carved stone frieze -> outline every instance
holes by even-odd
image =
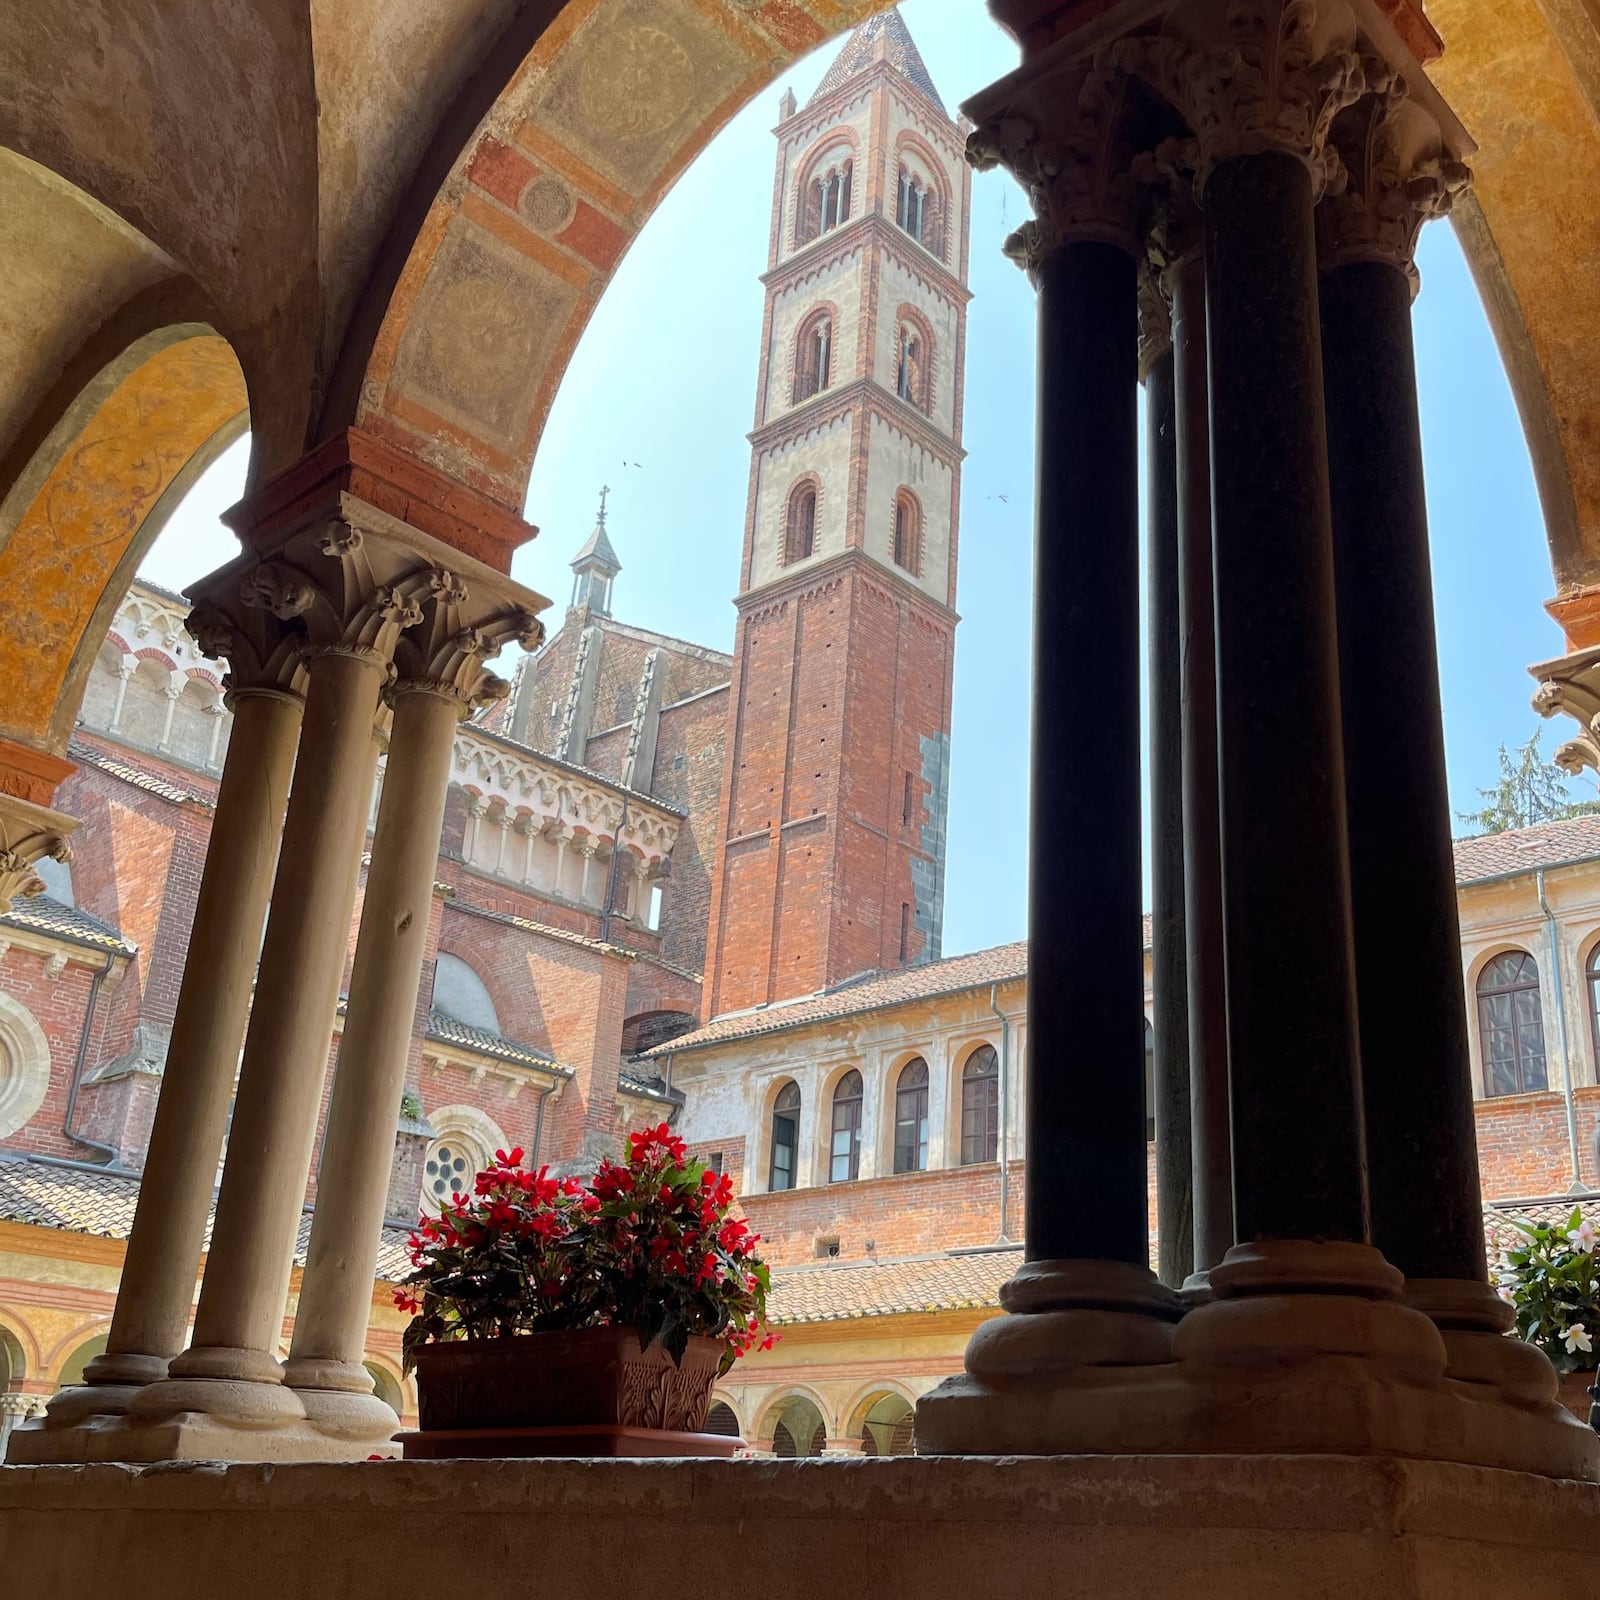
[[[1173,164],[1192,165],[1197,194],[1218,162],[1234,157],[1276,151],[1299,157],[1309,168],[1317,197],[1344,186],[1343,164],[1328,138],[1334,118],[1366,91],[1364,63],[1353,38],[1330,26],[1328,0],[1227,0],[1220,31],[1189,36],[1174,32],[1121,39],[1102,48],[1096,59],[1102,69],[1126,72],[1148,85],[1185,119],[1193,138],[1167,150]]]
[[[1416,281],[1414,255],[1418,237],[1425,222],[1448,214],[1457,198],[1471,183],[1470,169],[1444,154],[1439,131],[1429,116],[1412,102],[1404,80],[1381,63],[1368,61],[1363,70],[1370,92],[1339,116],[1330,136],[1349,178],[1343,193],[1329,195],[1317,211],[1318,233],[1323,266],[1336,266],[1357,261],[1380,261],[1399,267]]]
[[[1005,241],[1004,253],[1033,275],[1050,253],[1069,241],[1113,242],[1138,256],[1142,193],[1133,171],[1137,153],[1135,120],[1126,99],[1128,82],[1120,72],[1091,67],[1063,79],[1053,79],[984,114],[967,140],[967,162],[981,172],[1004,166],[1025,189],[1036,215]]]
[[[46,857],[65,864],[72,859],[67,836],[79,826],[78,821],[42,806],[10,796],[0,795],[0,914],[10,910],[16,898],[30,897],[44,892],[45,883],[35,869],[38,862]]]

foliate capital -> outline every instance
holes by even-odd
[[[509,642],[516,642],[526,649],[536,649],[543,639],[545,629],[537,617],[518,605],[486,596],[476,602],[470,586],[456,574],[438,567],[425,574],[416,587],[417,623],[398,640],[395,653],[397,676],[388,697],[418,690],[448,695],[457,701],[462,714],[508,695],[510,683],[484,667]]]
[[[1328,137],[1335,116],[1366,92],[1365,65],[1351,38],[1339,36],[1324,20],[1325,0],[1228,0],[1217,37],[1166,34],[1126,38],[1106,46],[1096,59],[1105,67],[1123,71],[1143,81],[1183,116],[1193,134],[1187,145],[1198,197],[1216,164],[1234,157],[1275,151],[1298,157],[1311,172],[1315,197],[1343,188],[1343,166]]]
[[[42,806],[14,797],[0,794],[0,913],[11,911],[14,899],[35,896],[45,891],[45,882],[35,869],[38,861],[48,858],[64,864],[71,861],[72,853],[66,837],[79,826],[78,821]]]
[[[1163,273],[1149,256],[1139,266],[1137,290],[1138,328],[1138,368],[1141,381],[1147,376],[1152,366],[1172,350],[1171,297]]]
[[[1364,73],[1374,91],[1345,112],[1335,123],[1331,136],[1349,180],[1342,193],[1328,196],[1317,213],[1320,252],[1324,268],[1364,261],[1384,262],[1405,272],[1416,286],[1415,250],[1420,231],[1429,220],[1449,214],[1457,197],[1471,185],[1470,169],[1442,153],[1438,133],[1430,118],[1410,101],[1404,81],[1378,63],[1370,63]]]
[[[1066,243],[1089,241],[1113,243],[1138,256],[1141,191],[1134,177],[1135,137],[1126,100],[1127,81],[1119,74],[1092,68],[1045,95],[1029,97],[1031,103],[999,109],[975,128],[967,141],[966,161],[980,172],[1004,166],[1026,190],[1036,216],[1006,239],[1004,253],[1033,276],[1053,252]]]

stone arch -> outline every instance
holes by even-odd
[[[933,203],[925,220],[920,242],[929,253],[942,262],[948,261],[948,244],[953,216],[952,193],[945,158],[940,156],[926,139],[911,129],[904,129],[896,138],[894,149],[895,177],[901,167],[908,164],[905,159],[909,151],[914,159],[914,169],[918,175],[927,179],[933,190]]]
[[[834,226],[840,226],[856,214],[862,199],[862,175],[854,171],[859,151],[859,142],[854,128],[841,126],[829,129],[818,138],[795,165],[795,180],[789,206],[789,250],[796,251],[818,239],[824,231],[820,210],[810,207],[809,194],[812,185],[827,172],[837,170],[845,180],[845,198],[841,214]]]
[[[375,1395],[395,1411],[397,1418],[405,1414],[409,1401],[405,1378],[398,1366],[385,1356],[368,1351],[363,1357],[362,1365],[373,1381]]]
[[[198,476],[248,425],[247,399],[242,371],[229,344],[204,323],[188,323],[156,329],[128,343],[87,380],[25,462],[9,461],[0,507],[0,576],[18,620],[0,644],[0,734],[54,753],[63,751],[83,698],[88,676],[116,609],[150,546]]]
[[[425,1156],[422,1203],[428,1210],[438,1210],[452,1192],[471,1191],[473,1176],[493,1159],[496,1150],[508,1148],[506,1136],[495,1121],[479,1108],[463,1104],[454,1104],[427,1111],[427,1117],[437,1133]]]
[[[832,1411],[818,1392],[807,1385],[791,1384],[763,1405],[757,1433],[759,1439],[776,1439],[775,1453],[782,1455],[813,1456],[821,1454],[820,1447],[815,1447],[817,1429],[821,1430],[823,1437],[831,1437],[829,1430],[833,1424]],[[779,1428],[787,1432],[794,1448],[784,1449]]]
[[[23,1380],[32,1376],[40,1363],[38,1348],[35,1339],[20,1318],[13,1320],[8,1313],[0,1316],[0,1393],[16,1388]]]
[[[49,1089],[51,1057],[48,1041],[39,1023],[23,1003],[0,991],[0,1137],[8,1136],[27,1124],[38,1111]]]
[[[58,1389],[83,1383],[83,1370],[93,1358],[105,1352],[110,1328],[110,1319],[108,1315],[82,1326],[58,1342],[45,1358],[44,1368],[51,1372],[53,1384]]]
[[[925,315],[909,302],[898,305],[895,317],[895,332],[891,358],[896,367],[888,376],[890,386],[902,399],[924,415],[932,415],[936,383],[938,352],[933,330]]]
[[[436,957],[430,1008],[441,1012],[457,1021],[493,1034],[502,1033],[499,1012],[490,989],[471,961],[447,949],[440,949]]]

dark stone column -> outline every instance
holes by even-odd
[[[1175,386],[1178,551],[1181,633],[1181,691],[1184,875],[1193,1196],[1194,1270],[1205,1275],[1234,1242],[1232,1174],[1217,755],[1217,699],[1212,557],[1206,319],[1204,258],[1197,248],[1172,268],[1172,334]]]
[[[1322,277],[1321,314],[1332,501],[1353,917],[1373,1241],[1409,1279],[1485,1279],[1485,1258],[1439,685],[1408,277],[1398,264],[1367,259],[1336,267]]]
[[[1164,308],[1157,297],[1149,316],[1160,319],[1159,344],[1149,340],[1141,327],[1141,347],[1152,343],[1151,353],[1143,357],[1146,415],[1147,604],[1151,819],[1154,1106],[1159,1278],[1170,1287],[1180,1287],[1194,1267],[1193,1175],[1191,1170],[1189,1030],[1185,922],[1177,456],[1173,353]]]
[[[1148,1242],[1142,1018],[1135,265],[1126,250],[1101,242],[1068,242],[1050,252],[1035,271],[1039,300],[1038,457],[1030,856],[1026,1212],[1027,1260],[1105,1260],[1146,1267]]]
[[[1223,875],[1236,1219],[1238,1239],[1364,1241],[1367,1232],[1363,1135],[1356,1034],[1333,578],[1311,176],[1304,160],[1271,151],[1220,160],[1204,189]]]

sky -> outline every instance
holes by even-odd
[[[733,119],[667,196],[614,276],[563,380],[535,461],[524,515],[542,531],[514,560],[513,576],[555,602],[546,620],[554,629],[570,596],[570,561],[592,528],[602,484],[610,487],[608,528],[623,566],[611,603],[619,620],[729,650],[746,502],[763,295],[780,92],[790,85],[804,104],[839,47],[837,41],[788,71]],[[951,955],[1019,938],[1025,933],[1034,363],[1034,298],[1025,276],[1000,255],[1000,243],[1030,212],[1014,181],[1000,172],[974,176],[965,424],[946,902],[943,952]],[[1538,727],[1526,665],[1561,654],[1561,636],[1542,608],[1555,589],[1531,467],[1508,383],[1469,271],[1447,223],[1423,233],[1415,324],[1451,800],[1457,813],[1476,807],[1478,789],[1495,782],[1498,746],[1522,744]],[[906,0],[901,11],[949,108],[1014,67],[1016,47],[976,8],[943,0]],[[244,491],[248,440],[218,459],[179,509],[144,563],[146,576],[178,590],[237,552],[216,516]],[[1569,735],[1557,725],[1543,739],[1547,753]]]

